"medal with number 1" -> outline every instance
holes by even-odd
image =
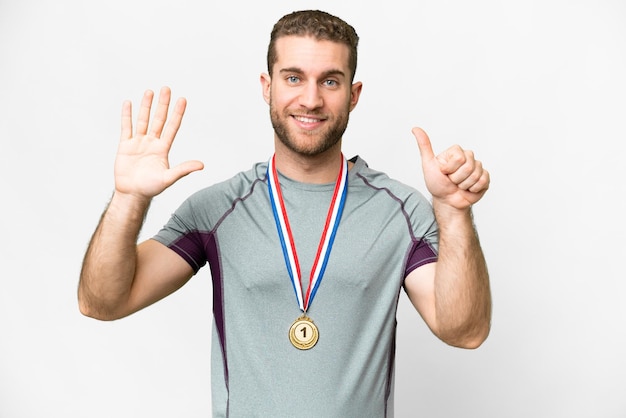
[[[308,308],[311,304],[323,277],[343,209],[347,192],[347,160],[341,155],[342,163],[327,216],[315,259],[311,271],[309,284],[305,297],[303,294],[301,278],[301,272],[294,241],[280,187],[277,171],[274,164],[275,155],[269,160],[267,172],[269,195],[286,265],[294,290],[299,307],[303,314],[293,322],[289,330],[289,339],[293,346],[302,350],[310,349],[316,344],[319,338],[319,332],[317,326],[306,314]]]
[[[317,327],[311,319],[305,315],[301,315],[291,326],[289,332],[289,339],[293,346],[304,351],[311,348],[318,342],[319,335]]]

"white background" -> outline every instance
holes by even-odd
[[[0,417],[206,417],[210,415],[209,353],[211,317],[211,289],[208,268],[173,296],[124,320],[105,324],[79,315],[75,295],[82,255],[112,190],[112,168],[119,131],[119,112],[124,98],[138,103],[144,90],[170,85],[174,95],[188,98],[188,111],[171,155],[173,164],[188,159],[203,159],[207,168],[184,179],[155,199],[141,238],[152,236],[187,195],[270,157],[273,135],[257,77],[265,70],[265,54],[271,26],[282,15],[296,9],[319,8],[338,15],[354,25],[361,37],[358,77],[365,85],[344,140],[346,155],[360,154],[370,165],[424,191],[418,152],[410,128],[419,124],[429,133],[437,152],[456,142],[474,150],[492,174],[492,188],[474,211],[491,274],[494,306],[493,333],[476,352],[450,348],[433,337],[403,296],[399,310],[396,393],[397,417],[626,417],[626,402],[625,204],[626,103],[626,4],[622,1],[407,1],[363,2],[314,1],[230,2],[156,1],[0,0],[0,227],[2,243],[0,270]]]

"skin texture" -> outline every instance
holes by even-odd
[[[168,117],[171,97],[169,87],[161,90],[151,122],[153,93],[148,91],[144,94],[133,133],[131,103],[125,102],[122,109],[122,132],[115,164],[115,192],[93,236],[85,256],[78,289],[79,307],[83,314],[104,320],[118,319],[154,303],[184,285],[193,274],[191,267],[175,253],[152,239],[136,245],[138,234],[152,198],[184,176],[203,168],[200,161],[187,161],[171,169],[168,160],[168,154],[182,120],[186,105],[185,99],[178,99]],[[412,303],[435,335],[450,345],[468,348],[479,347],[489,334],[491,316],[491,301],[488,272],[472,219],[471,206],[479,201],[489,187],[489,174],[471,152],[455,145],[438,155],[434,154],[430,140],[422,129],[413,128],[419,151],[425,182],[433,198],[433,206],[440,231],[439,260],[414,270],[405,280],[405,288]],[[357,105],[362,88],[361,82],[352,83],[348,60],[348,49],[346,45],[300,36],[285,36],[276,41],[277,58],[271,76],[263,73],[260,77],[263,96],[270,108],[270,116],[276,131],[274,139],[277,170],[295,180],[312,183],[329,183],[337,177],[341,155],[341,137],[348,122],[349,114]]]
[[[268,93],[271,120],[275,131],[275,135],[291,152],[311,156],[323,153],[340,142],[347,126],[349,113],[353,107],[346,95],[351,93],[345,68],[337,68],[333,70],[325,70],[337,61],[343,61],[348,49],[331,41],[322,41],[323,49],[316,48],[317,41],[312,38],[290,38],[277,39],[277,50],[285,52],[278,57],[288,57],[289,61],[283,59],[279,60],[273,87],[269,76],[262,77],[262,82]],[[305,74],[303,67],[314,69]]]
[[[169,88],[164,87],[161,91],[152,122],[148,124],[154,95],[152,91],[145,91],[137,119],[136,130],[133,135],[131,102],[125,102],[122,107],[121,136],[115,163],[115,190],[108,207],[104,213],[88,247],[84,260],[78,289],[79,307],[83,314],[102,320],[119,319],[155,302],[181,287],[194,273],[187,263],[166,247],[151,239],[136,246],[138,234],[152,198],[160,193],[180,178],[204,167],[200,161],[188,161],[173,168],[169,168],[168,153],[182,120],[186,105],[184,98],[178,100],[167,123],[171,94]]]
[[[350,113],[358,103],[363,83],[350,83],[351,73],[347,64],[349,52],[347,46],[329,41],[318,41],[310,37],[289,37],[280,38],[276,41],[277,59],[272,72],[273,78],[266,74],[262,74],[260,79],[265,100],[270,106],[270,114],[275,131],[275,140],[276,166],[279,171],[296,180],[312,183],[323,183],[333,181],[338,174],[341,149],[341,137],[346,128]]]
[[[405,280],[405,287],[411,301],[435,335],[450,345],[467,348],[475,348],[481,345],[489,334],[491,317],[491,297],[487,267],[472,220],[471,206],[483,197],[490,183],[489,174],[474,157],[473,152],[464,150],[458,145],[449,148],[438,156],[434,155],[430,141],[426,133],[419,128],[414,128],[413,132],[420,151],[425,183],[433,198],[433,206],[439,229],[439,261],[415,270]]]

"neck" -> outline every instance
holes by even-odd
[[[341,163],[341,140],[330,149],[321,154],[313,156],[304,155],[296,153],[288,149],[277,139],[275,141],[275,167],[280,173],[293,180],[304,183],[321,184],[330,183],[334,182],[339,174]]]

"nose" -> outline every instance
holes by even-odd
[[[315,109],[319,108],[323,106],[323,98],[321,93],[320,86],[316,83],[307,83],[303,88],[299,97],[299,104],[304,107],[308,109]]]

